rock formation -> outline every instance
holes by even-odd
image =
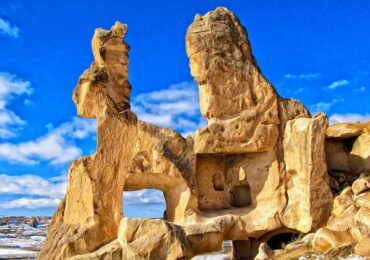
[[[369,124],[343,125],[328,126],[327,116],[321,113],[312,117],[303,104],[296,100],[281,98],[261,72],[253,55],[246,31],[233,13],[223,7],[202,16],[197,15],[186,33],[186,48],[190,61],[191,72],[199,86],[201,112],[208,121],[208,125],[185,138],[174,131],[140,121],[130,109],[130,84],[128,80],[128,44],[123,42],[128,27],[118,22],[109,30],[97,29],[92,40],[92,48],[95,60],[81,76],[73,94],[79,116],[97,118],[98,140],[96,153],[74,161],[70,167],[66,196],[54,215],[40,259],[190,259],[195,255],[220,250],[223,240],[232,240],[233,259],[252,259],[260,250],[258,257],[277,255],[267,244],[279,235],[304,234],[318,230],[312,241],[322,252],[344,243],[333,243],[330,237],[358,243],[356,252],[369,256],[368,209],[370,197],[366,195],[370,185],[368,179],[359,179],[333,201],[333,192],[341,187],[334,174],[339,171],[356,179],[362,173],[370,170],[369,155],[370,149]],[[124,217],[122,191],[156,189],[162,191],[166,200],[166,210],[163,219],[133,219]],[[318,239],[320,233],[325,239]]]

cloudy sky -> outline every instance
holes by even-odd
[[[186,135],[205,123],[199,112],[197,87],[190,74],[184,43],[186,29],[196,13],[202,14],[219,6],[226,6],[237,14],[248,31],[254,53],[263,72],[282,96],[301,99],[312,112],[323,111],[329,115],[331,122],[370,120],[370,36],[368,27],[370,23],[370,2],[366,0],[318,1],[226,1],[206,0],[136,1],[132,0],[68,1],[64,0],[42,1],[1,0],[0,11],[0,215],[51,215],[63,196],[66,187],[67,169],[72,159],[92,153],[96,146],[95,121],[77,117],[71,94],[80,74],[87,68],[93,59],[90,46],[90,40],[96,27],[109,28],[117,20],[129,24],[129,30],[126,40],[131,46],[130,57],[130,81],[133,87],[132,106],[140,118],[162,126],[173,128]],[[149,190],[126,194],[125,213],[130,216],[161,216],[164,208],[163,197],[160,192]]]

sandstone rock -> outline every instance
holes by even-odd
[[[333,209],[332,213],[335,217],[339,217],[342,216],[345,211],[350,207],[354,205],[353,200],[353,192],[351,187],[346,187],[341,193],[341,194],[334,199]]]
[[[360,240],[357,244],[354,249],[355,250],[355,254],[361,256],[370,257],[370,237],[368,237]]]
[[[326,133],[326,137],[328,138],[341,139],[346,139],[359,136],[364,133],[370,131],[370,121],[366,122],[360,123],[345,123],[335,124],[328,127]]]
[[[327,138],[325,147],[326,151],[326,157],[328,162],[328,166],[331,171],[340,171],[345,173],[349,176],[353,176],[357,177],[362,173],[370,173],[370,151],[369,147],[370,133],[370,121],[362,123],[342,123],[329,126],[326,132],[326,138]]]
[[[312,245],[312,249],[306,247],[306,251],[305,255],[316,255],[323,252],[322,257],[326,257],[330,259],[336,258],[350,254],[354,250],[357,255],[364,256],[369,256],[370,248],[369,240],[370,234],[370,210],[368,206],[369,202],[369,191],[361,193],[354,197],[354,190],[361,190],[366,179],[358,179],[352,186],[344,189],[334,200],[333,211],[325,227],[321,228],[313,234]],[[283,250],[273,250],[274,257],[282,255],[287,256],[289,251],[285,249]],[[304,243],[303,239],[291,244]],[[303,246],[302,253],[305,249]]]
[[[354,195],[358,195],[362,193],[366,192],[370,190],[370,176],[367,177],[361,178],[360,178],[355,181],[352,185],[352,188]]]
[[[186,36],[186,47],[190,62],[191,73],[199,85],[201,113],[209,120],[208,126],[196,132],[195,137],[195,153],[233,153],[260,152],[265,151],[273,147],[277,141],[279,124],[277,94],[274,89],[261,73],[253,56],[247,34],[234,14],[223,8],[218,8],[213,12],[209,12],[204,17],[199,16],[189,27]]]
[[[347,231],[334,231],[324,227],[322,228],[321,228],[316,232],[314,237],[312,241],[312,245],[315,251],[320,252],[325,252],[331,249],[335,248],[339,248],[348,245],[353,244],[355,241],[352,237],[350,233]]]
[[[118,233],[118,240],[122,243],[124,250],[123,255],[123,259],[175,259],[188,258],[193,255],[191,252],[191,244],[187,239],[184,230],[178,226],[163,220],[139,219],[128,219],[124,218],[121,223]]]
[[[271,249],[266,243],[262,243],[259,247],[259,249],[258,253],[254,259],[257,260],[268,260],[273,258],[273,253]]]
[[[278,260],[296,259],[300,257],[305,255],[307,252],[311,252],[313,250],[311,245],[313,240],[314,234],[310,233],[305,236],[300,240],[294,241],[287,245],[283,249],[279,250],[274,250],[273,253],[274,257],[272,258]]]
[[[104,30],[100,28],[96,30],[92,42],[92,47],[95,60],[91,65],[89,69],[82,74],[76,87],[73,94],[73,99],[77,107],[78,116],[95,118],[106,109],[111,113],[122,113],[126,111],[130,108],[129,100],[130,100],[131,87],[128,81],[128,58],[129,44],[122,42],[127,30],[127,26],[117,22],[109,31]]]
[[[370,144],[370,132],[369,132],[362,134],[354,141],[352,149],[349,158],[351,170],[355,172],[361,173],[365,172],[370,173],[370,148],[369,150]]]
[[[351,227],[351,233],[354,238],[358,241],[362,240],[363,238],[370,237],[370,209],[369,209],[365,207],[361,207],[357,212],[354,217],[352,226]]]
[[[366,192],[359,195],[354,198],[354,201],[357,208],[364,207],[370,209],[370,192]]]
[[[349,153],[348,149],[344,143],[336,140],[327,139],[325,143],[325,148],[327,164],[329,169],[333,171],[339,171],[344,172],[348,174],[351,174],[351,169],[349,159]]]
[[[304,105],[304,104],[297,100],[289,98],[285,98],[279,97],[278,100],[279,110],[279,114],[281,130],[284,130],[285,128],[286,123],[290,120],[298,118],[311,118],[311,115]]]
[[[332,194],[329,187],[325,157],[324,147],[325,139],[325,131],[328,123],[326,115],[319,114],[312,118],[300,118],[288,121],[286,127],[284,135],[284,157],[286,165],[287,175],[287,193],[289,198],[287,206],[283,215],[284,222],[288,227],[293,228],[305,233],[317,228],[323,225],[330,215],[332,204]],[[305,183],[305,185],[300,184]]]
[[[246,30],[234,14],[225,8],[218,8],[202,16],[198,14],[186,33],[186,48],[190,61],[191,72],[199,86],[201,112],[208,121],[208,125],[186,138],[172,130],[155,126],[139,120],[130,109],[130,84],[128,80],[128,44],[123,42],[128,27],[118,22],[109,30],[97,29],[92,40],[92,48],[95,60],[81,76],[72,96],[80,116],[97,118],[97,151],[92,155],[79,158],[70,165],[67,191],[52,220],[43,249],[39,255],[40,259],[187,259],[196,255],[220,250],[224,240],[232,240],[233,257],[237,259],[251,259],[260,251],[259,258],[290,256],[296,257],[311,249],[311,242],[315,236],[317,248],[326,249],[346,245],[351,241],[363,241],[368,231],[368,193],[359,180],[335,199],[332,215],[333,198],[329,186],[326,156],[333,171],[353,172],[356,179],[361,169],[366,173],[369,139],[366,126],[334,127],[327,131],[327,117],[320,113],[313,118],[300,101],[280,97],[261,72],[252,53]],[[124,217],[122,192],[156,188],[164,193],[166,208],[163,219],[132,219]],[[313,232],[327,223],[326,231],[306,236],[302,241],[295,242],[279,252],[270,252],[265,243],[282,233]],[[340,186],[345,182],[332,175]],[[364,241],[357,250],[364,252]],[[325,131],[327,147],[325,156]],[[357,168],[358,158],[362,160]]]

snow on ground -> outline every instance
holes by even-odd
[[[193,257],[192,260],[230,260],[232,259],[231,254],[231,242],[229,241],[223,241],[222,246],[222,250],[218,252],[207,253],[205,254]]]
[[[5,217],[1,219],[0,230],[0,259],[36,259],[38,252],[42,247],[46,236],[49,219],[39,219],[42,223],[35,221],[30,221],[29,219],[22,217],[11,217],[5,218]],[[24,223],[19,223],[21,219]]]
[[[212,254],[207,254],[193,257],[192,260],[230,260],[231,258],[230,254],[228,253],[216,253]]]
[[[16,223],[18,221],[13,221],[9,224],[0,224],[0,259],[35,259],[45,240],[49,220],[45,220],[46,224],[42,223],[36,225],[32,224]],[[222,250],[218,252],[213,252],[193,257],[192,260],[227,260],[231,259],[231,245],[230,241],[224,241],[222,245]],[[367,258],[352,255],[345,258],[339,258],[339,260],[364,260]],[[314,256],[318,260],[323,260],[321,255]],[[306,260],[306,257],[300,257],[299,260]]]
[[[34,251],[25,250],[14,248],[0,248],[0,259],[36,259],[38,253]]]

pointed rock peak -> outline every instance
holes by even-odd
[[[109,31],[101,28],[96,29],[92,41],[92,49],[95,60],[87,70],[82,74],[74,91],[73,98],[78,110],[78,115],[90,118],[95,118],[103,112],[107,111],[112,114],[121,114],[130,110],[130,101],[131,87],[128,79],[129,45],[123,41],[127,31],[128,26],[117,21]]]
[[[97,28],[93,37],[92,42],[92,48],[95,60],[99,65],[108,64],[128,64],[128,59],[127,54],[129,50],[129,45],[123,41],[128,29],[128,26],[117,21],[111,28],[110,30],[106,30],[101,28]]]
[[[114,25],[111,28],[112,36],[119,37],[123,39],[124,38],[126,34],[128,29],[128,25],[126,24],[125,24],[120,23],[122,22],[116,21]]]
[[[234,56],[234,59],[238,61],[243,60],[249,60],[253,65],[257,66],[251,50],[247,32],[240,22],[236,15],[226,8],[222,7],[218,7],[216,10],[208,12],[203,16],[198,14],[196,15],[193,23],[189,26],[186,39],[187,51],[189,57],[193,54],[203,50],[220,54],[221,53],[234,51],[230,55]],[[220,45],[223,45],[224,49],[220,49]],[[208,37],[211,35],[216,35],[216,37]]]

